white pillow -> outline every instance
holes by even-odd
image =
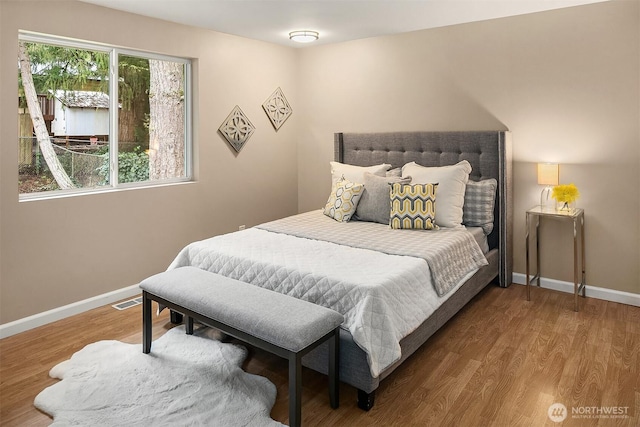
[[[435,201],[435,223],[440,226],[453,228],[458,227],[462,227],[464,199],[466,186],[472,167],[468,161],[464,160],[454,165],[438,167],[425,167],[412,162],[404,165],[402,169],[402,177],[412,176],[412,184],[417,184],[438,183],[436,203]]]
[[[372,174],[385,177],[386,171],[391,168],[391,164],[382,164],[366,167],[356,166],[332,161],[330,162],[332,178],[332,184],[334,184],[344,177],[346,179],[355,183],[363,183],[364,179],[364,173],[368,172]]]

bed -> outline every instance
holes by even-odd
[[[423,167],[449,166],[468,162],[471,168],[469,180],[479,183],[495,180],[496,186],[492,225],[479,231],[475,226],[472,233],[442,227],[436,232],[418,232],[392,229],[387,225],[364,221],[336,222],[318,210],[263,224],[247,230],[192,243],[180,252],[169,268],[191,265],[329,307],[344,313],[346,321],[341,330],[340,361],[340,380],[358,389],[358,406],[367,411],[372,407],[378,385],[446,322],[487,285],[493,282],[506,288],[512,281],[511,161],[510,133],[503,131],[464,132],[337,133],[334,137],[334,160],[342,165],[366,167],[385,163],[392,170],[413,162]],[[320,346],[302,359],[305,366],[326,374],[326,349]],[[431,249],[436,243],[453,247],[453,252],[445,256]]]

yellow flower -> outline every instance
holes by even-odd
[[[572,183],[567,185],[559,185],[554,187],[552,191],[552,198],[556,199],[558,202],[567,203],[571,203],[575,201],[580,195],[578,190],[576,186]]]

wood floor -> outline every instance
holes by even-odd
[[[640,308],[589,298],[580,300],[581,312],[574,312],[572,295],[536,288],[532,289],[532,301],[526,302],[524,286],[514,285],[506,289],[490,286],[482,292],[381,385],[377,392],[375,407],[369,412],[360,411],[355,404],[356,390],[342,383],[340,409],[330,410],[326,378],[306,368],[303,373],[303,425],[311,426],[640,426]],[[86,345],[99,340],[114,339],[132,343],[141,343],[141,306],[119,311],[107,306],[14,336],[0,340],[0,425],[5,426],[37,426],[51,424],[51,419],[33,407],[33,400],[38,392],[57,381],[48,377],[49,369]],[[288,413],[286,361],[257,350],[252,350],[245,364],[246,371],[268,377],[278,387],[278,398],[271,414],[274,419],[286,423]],[[548,416],[548,408],[554,403],[562,403],[568,409],[568,416],[562,424],[553,423]],[[154,333],[158,337],[171,327],[166,312],[155,320]],[[621,418],[606,418],[595,413],[613,407],[627,416]]]

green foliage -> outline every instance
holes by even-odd
[[[133,151],[127,152],[118,152],[118,177],[119,183],[138,182],[149,180],[149,157],[145,152],[141,152],[141,148],[138,146]],[[97,168],[97,172],[103,179],[105,184],[109,182],[109,157],[105,154],[105,159],[103,164]]]
[[[25,42],[31,62],[34,85],[38,94],[49,94],[50,96],[58,90],[70,91],[75,90],[85,90],[109,93],[109,54],[104,52],[38,43]],[[149,59],[124,55],[119,55],[119,101],[124,109],[131,110],[137,102],[144,111],[148,111],[148,96],[150,80],[149,65]],[[138,123],[136,133],[140,134],[138,141],[145,141],[145,136],[148,140],[148,132],[142,124]],[[26,107],[20,72],[18,74],[21,107]]]
[[[45,93],[49,90],[80,90],[88,84],[98,84],[97,88],[90,90],[97,90],[108,93],[109,53],[83,49],[64,47],[39,43],[25,43],[31,62],[34,83],[37,93]]]
[[[119,55],[119,91],[120,99],[122,103],[122,107],[128,110],[132,109],[135,102],[141,102],[136,98],[140,98],[146,101],[146,109],[148,112],[148,96],[150,80],[149,64],[149,60],[145,58],[135,57],[124,55]]]
[[[149,134],[147,125],[149,109],[149,93],[150,81],[149,60],[145,58],[123,55],[119,55],[119,67],[118,71],[119,77],[119,97],[121,104],[123,110],[130,111],[134,117],[134,123],[125,122],[129,126],[133,126],[133,133],[128,134],[129,138],[133,137],[133,141],[139,143],[148,148]]]

